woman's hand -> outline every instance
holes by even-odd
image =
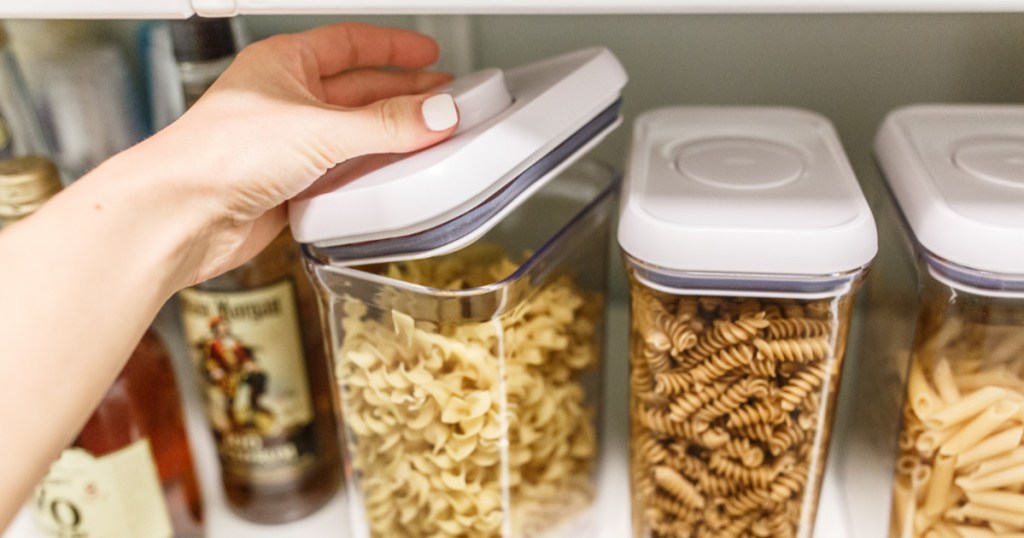
[[[190,254],[191,262],[183,286],[210,278],[236,266],[255,255],[281,230],[287,220],[285,201],[299,193],[335,164],[364,154],[408,152],[432,145],[450,136],[458,120],[451,96],[422,94],[449,82],[450,75],[420,71],[437,60],[439,46],[430,38],[410,31],[357,24],[339,24],[292,35],[280,35],[255,43],[243,50],[224,74],[181,119],[128,153],[133,157],[171,165],[178,191],[201,194],[183,202],[205,218]]]
[[[263,248],[285,226],[285,203],[335,164],[363,154],[412,151],[441,141],[452,133],[458,120],[452,97],[420,95],[449,80],[449,76],[415,71],[432,63],[439,53],[432,39],[408,31],[344,24],[261,41],[245,49],[205,96],[177,122],[142,143],[110,159],[45,204],[38,212],[0,233],[0,379],[7,382],[0,394],[0,421],[6,429],[0,439],[0,531],[98,403],[162,304],[176,291],[237,266]]]

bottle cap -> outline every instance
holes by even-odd
[[[171,20],[170,25],[174,54],[178,62],[200,62],[220,59],[234,55],[237,51],[230,19],[224,18],[203,18],[196,15],[184,20]]]
[[[33,212],[62,188],[58,170],[48,159],[38,156],[28,156],[0,161],[0,220],[8,222],[17,220]]]

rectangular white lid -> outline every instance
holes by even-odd
[[[626,172],[619,231],[619,244],[630,256],[644,263],[674,272],[820,276],[851,272],[866,266],[877,252],[877,239],[873,218],[831,123],[816,113],[787,108],[715,107],[676,107],[650,111],[636,120],[630,162]]]
[[[939,261],[971,271],[983,272],[998,279],[1000,275],[1024,278],[1024,105],[918,105],[895,110],[887,116],[875,140],[876,156],[898,205],[918,244]],[[957,278],[971,278],[961,271]]]

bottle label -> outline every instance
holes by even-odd
[[[217,292],[188,289],[180,293],[183,322],[187,341],[191,347],[201,382],[205,386],[207,416],[213,428],[224,472],[247,481],[276,482],[294,479],[313,463],[315,450],[313,411],[307,376],[294,284],[289,278],[267,286],[240,291]]]
[[[37,488],[32,506],[34,519],[43,536],[57,538],[170,538],[173,534],[170,517],[164,499],[160,481],[148,440],[141,439],[120,450],[98,458],[79,448],[70,448],[64,451]]]

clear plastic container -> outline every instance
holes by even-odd
[[[928,258],[923,258],[923,289],[906,392],[893,491],[890,536],[928,536],[930,532],[959,532],[958,536],[996,536],[996,532],[1024,530],[1024,406],[1024,292],[1016,297],[997,297],[968,291],[928,270]]]
[[[873,221],[829,122],[820,116],[790,109],[678,108],[654,111],[638,118],[624,194],[619,240],[624,252],[631,292],[630,372],[630,468],[634,537],[741,536],[787,537],[812,535],[855,293],[877,246]]]
[[[876,140],[876,154],[906,226],[918,260],[920,301],[904,394],[902,420],[892,491],[889,535],[895,537],[961,536],[966,537],[1018,535],[1024,530],[1024,257],[1024,176],[1018,163],[1024,162],[1024,106],[910,106],[889,114]]]
[[[541,189],[476,242],[453,253],[429,259],[344,268],[307,255],[307,266],[320,292],[344,423],[343,440],[354,536],[593,536],[591,507],[595,497],[607,248],[614,205],[615,175],[608,169],[589,162],[574,166]]]

